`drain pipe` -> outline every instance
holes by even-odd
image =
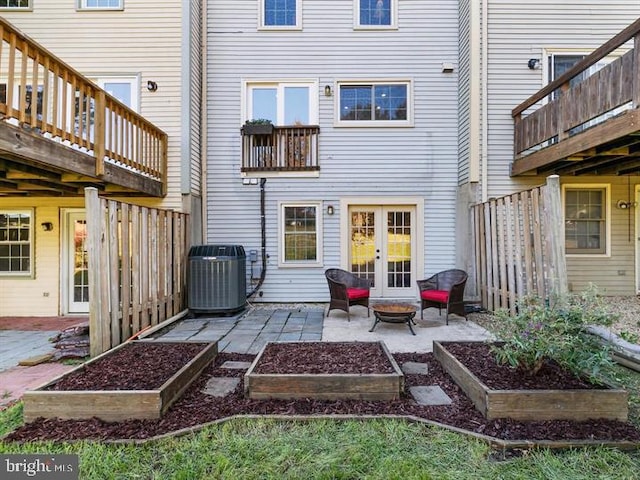
[[[262,285],[266,276],[267,263],[266,246],[266,226],[265,203],[265,190],[266,178],[260,178],[260,201],[261,223],[261,255],[262,263],[260,276],[256,285],[251,292],[247,295],[247,299],[255,295]]]

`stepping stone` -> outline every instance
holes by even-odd
[[[414,386],[409,389],[411,394],[419,405],[428,405],[432,406],[437,405],[450,405],[452,402],[451,398],[438,386]]]
[[[240,382],[240,378],[226,377],[211,377],[203,390],[204,394],[213,396],[218,397],[223,397],[227,395],[233,391],[238,386]]]
[[[401,370],[406,374],[411,374],[428,375],[428,364],[419,362],[406,362],[401,366]]]
[[[47,362],[53,357],[53,354],[41,354],[43,355],[38,355],[19,361],[17,365],[24,366],[32,366]]]
[[[221,366],[221,368],[234,369],[247,369],[250,367],[251,363],[252,362],[233,361],[225,361]]]

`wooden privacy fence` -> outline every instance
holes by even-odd
[[[117,346],[141,330],[158,324],[182,311],[186,303],[186,260],[188,248],[188,214],[139,206],[99,197],[97,189],[91,187],[85,189],[89,269],[90,331],[90,354],[94,356]]]
[[[476,265],[477,289],[480,294],[483,307],[491,311],[504,308],[515,314],[517,301],[525,296],[534,295],[549,300],[556,296],[567,292],[566,261],[564,251],[564,229],[558,176],[549,176],[545,185],[488,201],[472,207],[472,212]]]

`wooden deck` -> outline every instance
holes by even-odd
[[[514,126],[514,160],[511,171],[512,176],[528,173],[541,174],[580,175],[584,174],[611,175],[635,174],[640,172],[640,18],[619,34],[593,52],[560,77],[532,96],[513,110]],[[574,86],[570,86],[570,81],[587,70],[593,65],[630,41],[634,43],[633,48],[594,74]]]
[[[16,29],[4,19],[0,18],[0,196],[82,196],[86,186],[94,186],[104,195],[113,194],[140,195],[160,197],[166,195],[167,173],[167,135],[145,119]]]

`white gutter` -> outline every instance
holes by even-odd
[[[469,83],[470,81],[469,104],[469,182],[476,183],[480,180],[479,176],[480,162],[480,126],[481,122],[480,111],[480,107],[481,97],[480,92],[481,84],[480,63],[481,34],[480,29],[480,0],[470,0],[469,37],[469,50],[470,60]]]
[[[207,117],[207,101],[208,97],[207,80],[207,44],[207,0],[201,0],[201,16],[202,20],[201,27],[201,63],[202,61],[201,90],[200,135],[200,169],[201,173],[200,184],[201,201],[202,241],[203,244],[207,243],[207,232],[208,228],[207,205],[208,201],[207,190],[207,157],[208,141],[207,130],[208,126]]]
[[[481,107],[481,167],[481,201],[484,202],[488,199],[488,122],[488,29],[488,6],[489,0],[484,0],[481,12],[481,23],[482,27],[481,36],[481,55],[482,59],[481,70],[481,94],[482,98]]]

